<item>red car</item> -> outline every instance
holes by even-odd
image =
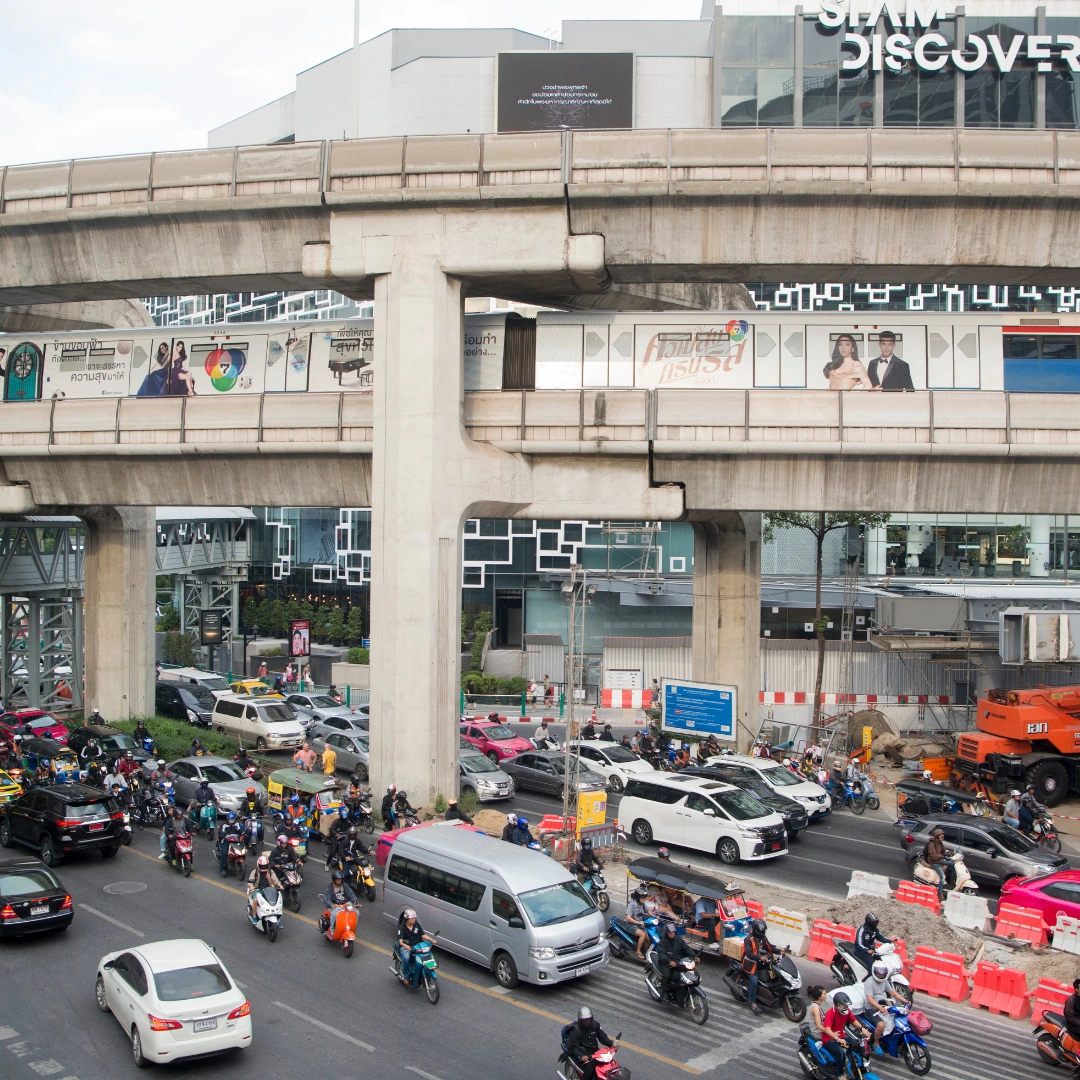
[[[1037,877],[1017,878],[1006,881],[1001,888],[1001,901],[1041,911],[1045,924],[1052,928],[1055,924],[1059,913],[1072,918],[1080,918],[1080,870],[1071,869]]]
[[[429,827],[435,822],[426,822],[416,826],[411,826],[382,833],[378,841],[376,851],[376,863],[384,868],[389,857],[391,847],[395,839],[402,833],[413,829]],[[461,821],[457,827],[469,829],[473,831],[483,831]]]
[[[68,736],[68,728],[58,719],[39,709],[26,709],[0,713],[0,727],[10,737],[16,734],[24,737],[45,738],[66,744]]]
[[[514,734],[510,728],[503,724],[492,721],[477,720],[462,723],[460,727],[460,735],[496,764],[503,760],[514,757],[521,753],[535,749],[530,741]]]

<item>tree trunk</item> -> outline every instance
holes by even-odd
[[[821,609],[822,570],[823,560],[823,544],[826,533],[824,512],[819,512],[817,529],[815,533],[816,547],[815,590],[815,632],[818,644],[818,651],[813,703],[813,728],[817,729],[821,723],[821,692],[826,644]]]

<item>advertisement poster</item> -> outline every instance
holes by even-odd
[[[506,330],[506,315],[499,314],[487,316],[473,316],[465,321],[464,340],[464,375],[466,391],[501,390],[503,385],[503,361]]]
[[[908,326],[896,330],[883,326],[850,325],[807,326],[806,387],[839,390],[898,391],[925,390],[927,385],[927,369],[925,328]]]
[[[718,685],[663,679],[661,694],[661,730],[704,736],[711,734],[720,740],[735,741],[735,726],[737,687],[730,685]]]
[[[640,325],[635,326],[635,387],[649,389],[740,389],[753,387],[753,330],[746,320],[733,319],[724,324],[708,326]]]
[[[311,627],[310,620],[291,620],[290,625],[290,657],[300,657],[307,656],[310,652],[310,631]]]
[[[130,369],[129,394],[140,397],[181,396],[262,393],[267,337],[263,335],[239,340],[223,335],[208,336],[196,333],[167,338],[156,338],[151,341],[149,352],[136,346]]]
[[[327,392],[354,391],[371,392],[373,387],[374,320],[363,320],[329,331],[318,331],[311,334],[311,355],[306,388],[314,392]],[[287,389],[294,389],[293,385],[287,383]]]
[[[219,609],[203,609],[199,611],[200,633],[200,645],[205,646],[211,646],[221,644],[223,637],[223,611]]]
[[[553,129],[627,129],[633,126],[634,57],[632,53],[515,52],[498,54],[497,131],[514,132]]]
[[[42,378],[45,340],[13,336],[0,337],[0,377],[3,381],[3,400],[8,401],[33,401],[40,399],[42,388]]]
[[[126,396],[134,343],[132,339],[58,339],[48,342],[45,349],[43,397],[48,398],[55,394],[68,398],[87,398]]]

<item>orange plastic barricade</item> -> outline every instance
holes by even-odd
[[[933,886],[911,882],[901,881],[895,893],[895,897],[899,902],[914,904],[925,907],[937,914],[941,914],[941,906],[937,891]]]
[[[1047,942],[1047,930],[1040,911],[1002,902],[999,906],[994,932],[997,936],[1010,937],[1044,946]]]
[[[1039,1025],[1044,1011],[1063,1012],[1065,1003],[1073,991],[1070,985],[1043,978],[1038,984],[1034,993],[1034,1003],[1032,1011],[1032,1024]]]
[[[811,929],[811,940],[806,959],[829,964],[835,952],[834,940],[838,939],[853,942],[855,938],[855,929],[851,926],[833,923],[823,919],[814,920]]]
[[[941,952],[928,947],[918,946],[912,967],[910,981],[912,990],[920,990],[933,996],[946,998],[955,1002],[966,1000],[971,992],[964,967],[963,958],[959,955]]]
[[[1014,1019],[1020,1019],[1031,1011],[1030,991],[1023,972],[982,961],[978,966],[974,979],[971,1000],[972,1006],[986,1008],[991,1012],[1009,1015]]]
[[[745,906],[750,917],[756,919],[764,919],[765,915],[762,903],[755,900],[745,899]]]

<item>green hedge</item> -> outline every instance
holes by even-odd
[[[368,665],[370,661],[370,649],[361,647],[353,647],[348,650],[347,658],[347,662],[351,664],[364,665]]]
[[[491,675],[484,675],[475,671],[464,674],[462,678],[462,688],[467,694],[486,695],[519,695],[527,690],[528,683],[526,679],[519,677],[504,679]]]
[[[143,720],[155,740],[159,757],[169,761],[188,756],[192,739],[197,736],[211,754],[231,759],[239,747],[238,739],[234,736],[218,734],[187,723],[159,717],[154,717]],[[108,721],[110,725],[131,734],[134,730],[137,720],[116,722]]]

